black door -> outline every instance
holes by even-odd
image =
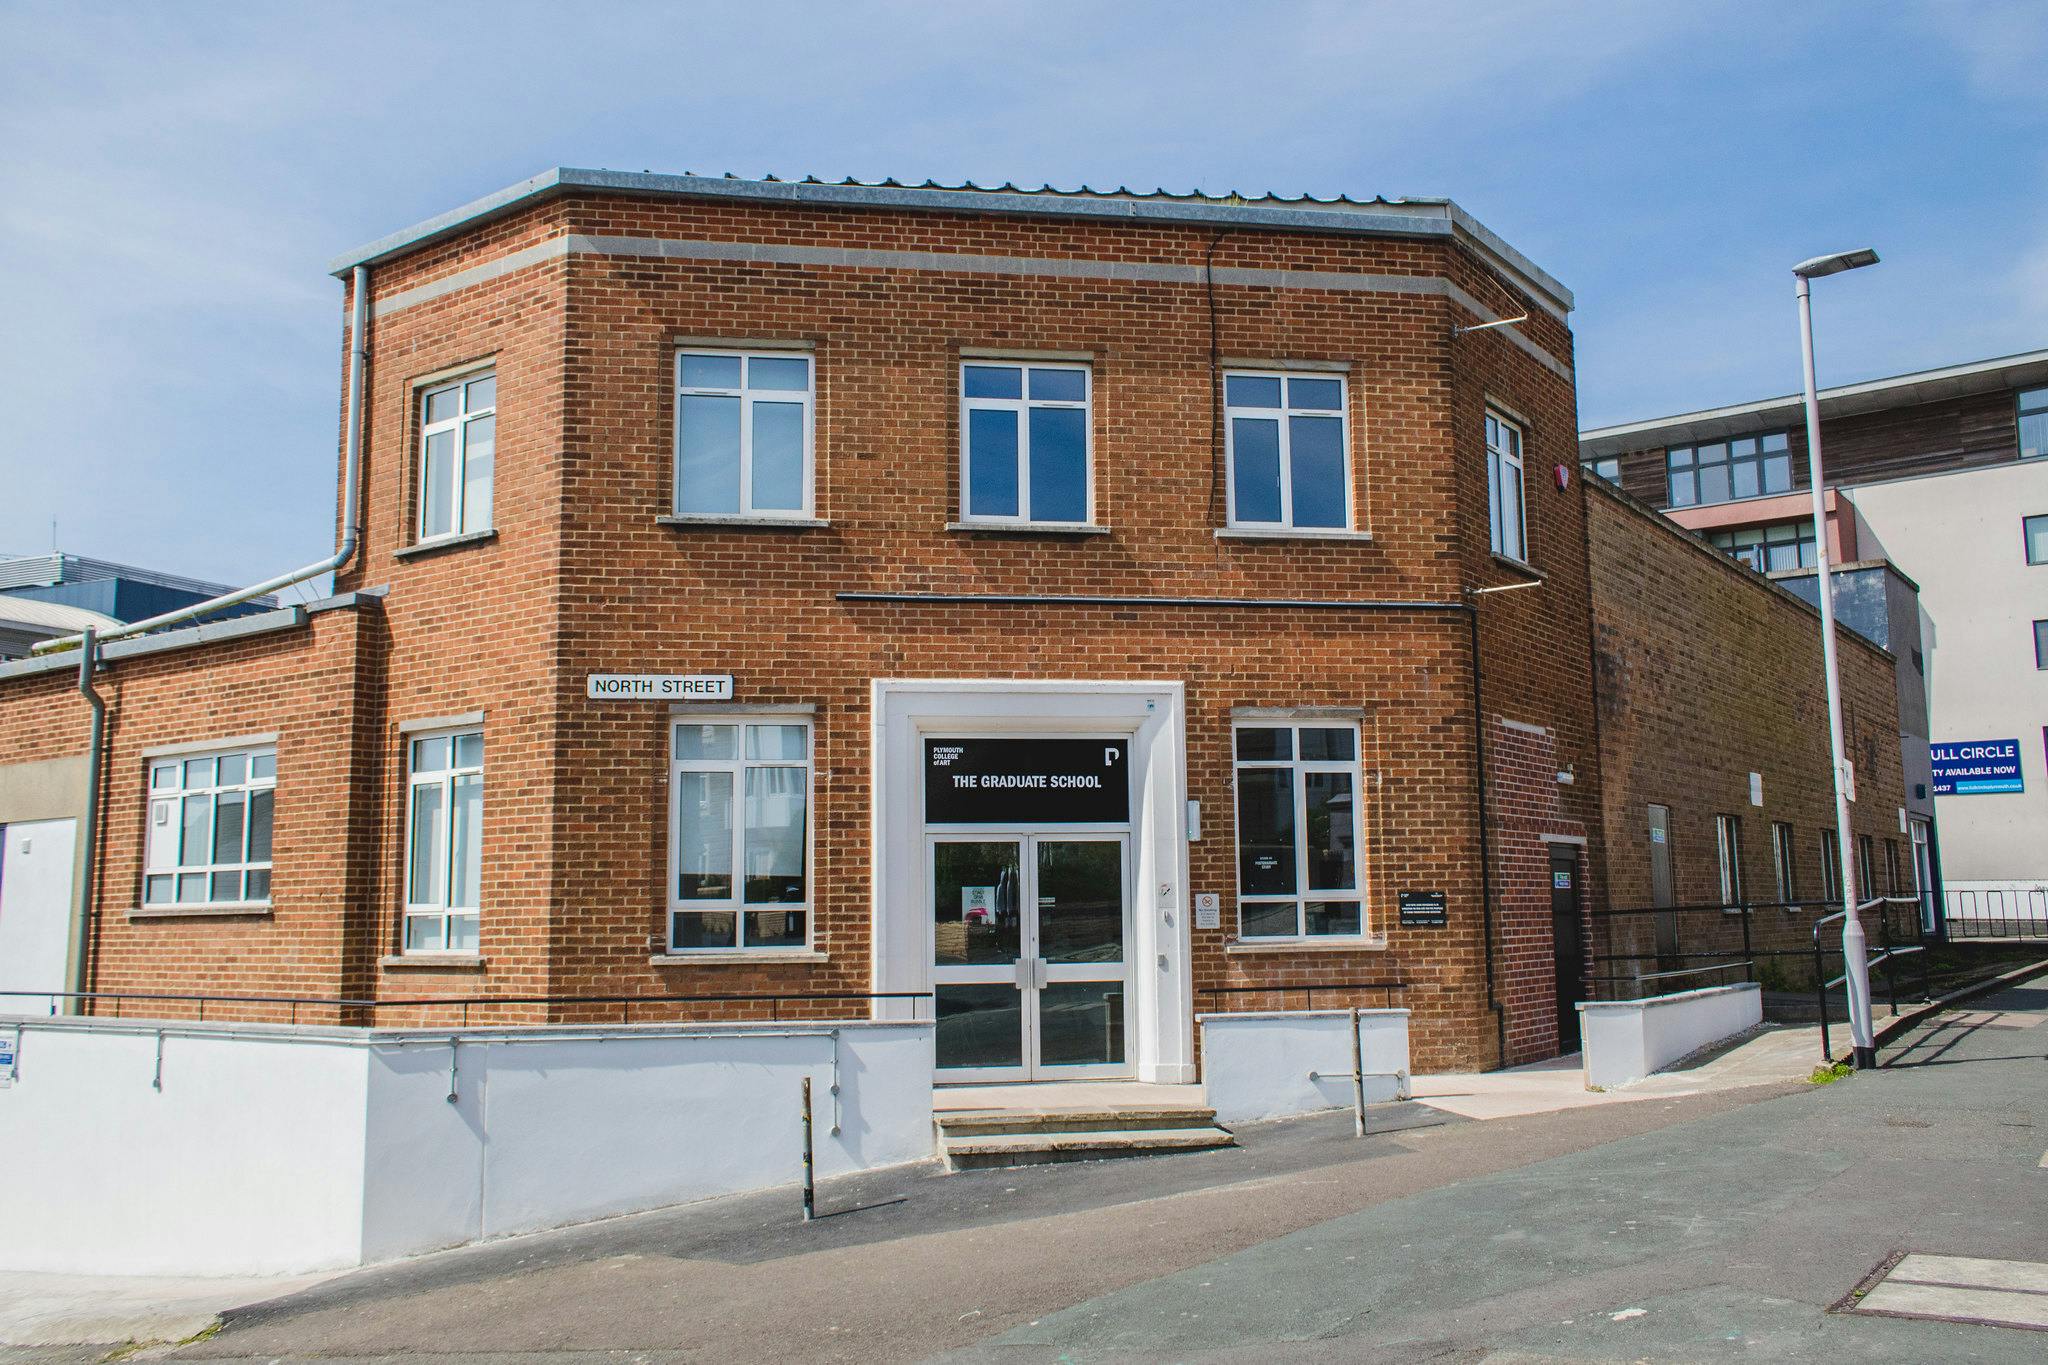
[[[1551,899],[1559,1049],[1561,1055],[1580,1050],[1580,1021],[1575,1005],[1586,998],[1584,981],[1585,959],[1584,930],[1578,881],[1578,856],[1575,848],[1553,844],[1551,858]]]

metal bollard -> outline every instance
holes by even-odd
[[[1352,1006],[1349,1015],[1352,1073],[1354,1096],[1355,1137],[1366,1136],[1366,1108],[1359,1009]]]
[[[815,1200],[812,1101],[812,1082],[806,1075],[801,1081],[802,1159],[803,1173],[802,1200],[804,1222],[815,1218]]]

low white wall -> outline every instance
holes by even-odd
[[[1580,1003],[1583,1068],[1586,1086],[1606,1089],[1641,1079],[1695,1051],[1758,1026],[1762,1021],[1762,991],[1757,983],[1739,983],[1629,1001]]]
[[[932,1026],[910,1022],[444,1031],[166,1025],[161,1090],[154,1085],[158,1032],[142,1022],[0,1018],[0,1030],[23,1029],[16,1083],[0,1090],[0,1154],[10,1189],[0,1200],[0,1268],[130,1274],[255,1274],[346,1266],[478,1239],[798,1181],[801,1171],[800,1078],[812,1078],[817,1171],[829,1175],[922,1159],[931,1153]]]
[[[1353,1100],[1350,1012],[1343,1009],[1209,1014],[1197,1017],[1202,1039],[1202,1074],[1208,1100],[1221,1122],[1248,1121],[1350,1107]],[[1408,1096],[1408,1009],[1361,1010],[1358,1015],[1367,1103],[1378,1103]]]

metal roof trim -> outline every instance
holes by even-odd
[[[1175,222],[1381,236],[1461,237],[1515,276],[1543,300],[1567,312],[1575,305],[1570,291],[1448,199],[1371,200],[1264,197],[1232,199],[1113,191],[965,187],[947,189],[929,181],[920,184],[763,180],[557,167],[345,253],[329,263],[330,274],[343,277],[357,265],[376,265],[450,237],[533,202],[578,189],[642,195],[740,199],[764,202],[1071,218]]]

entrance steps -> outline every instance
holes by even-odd
[[[1237,1145],[1232,1133],[1216,1124],[1214,1108],[1183,1102],[1096,1103],[1052,1104],[1034,1102],[1022,1085],[998,1107],[940,1108],[935,1115],[942,1153],[950,1170],[1020,1166],[1209,1150]]]

